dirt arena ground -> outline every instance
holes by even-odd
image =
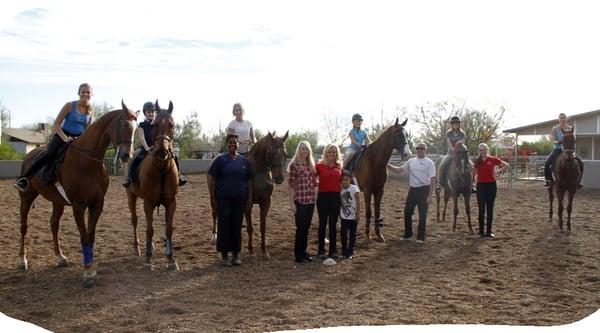
[[[220,266],[212,243],[209,203],[204,175],[191,175],[191,183],[182,188],[178,197],[174,237],[175,253],[181,272],[169,272],[164,270],[164,223],[155,223],[155,272],[144,271],[142,258],[130,255],[132,236],[125,194],[118,177],[111,178],[104,211],[98,226],[95,253],[98,276],[97,287],[83,289],[79,237],[71,212],[67,209],[62,221],[60,235],[64,252],[71,262],[67,268],[55,268],[49,225],[51,204],[40,198],[30,215],[28,241],[29,272],[16,270],[19,235],[18,195],[10,180],[0,180],[0,311],[11,317],[31,322],[58,332],[222,331],[266,331],[352,325],[475,323],[519,325],[558,325],[577,321],[596,311],[600,303],[600,191],[584,190],[576,195],[573,232],[558,232],[556,220],[548,222],[546,196],[543,189],[500,190],[496,204],[495,240],[482,240],[469,236],[462,218],[457,232],[451,232],[450,222],[436,222],[434,210],[430,209],[426,243],[401,242],[403,209],[407,186],[406,180],[388,180],[383,208],[385,244],[364,239],[364,223],[360,225],[355,258],[330,266],[315,262],[298,266],[292,261],[294,224],[289,212],[286,186],[278,185],[268,223],[268,248],[272,258],[242,256],[243,266],[229,268]],[[315,254],[317,220],[313,219],[309,250]],[[145,243],[145,222],[141,218],[140,240]]]

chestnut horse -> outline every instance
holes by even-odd
[[[574,154],[575,149],[574,128],[570,131],[564,131],[563,147],[564,145],[563,153],[558,156],[554,162],[553,170],[554,182],[548,187],[549,203],[549,219],[551,220],[553,216],[553,201],[554,197],[553,192],[554,187],[556,187],[556,193],[558,204],[558,221],[559,229],[563,231],[563,209],[564,211],[563,201],[565,192],[568,192],[567,219],[567,229],[571,231],[571,216],[573,199],[577,190],[578,180],[580,176],[580,169]]]
[[[370,227],[372,215],[371,210],[371,196],[374,197],[375,229],[377,241],[384,242],[385,240],[381,232],[383,221],[380,216],[381,203],[384,192],[384,188],[387,178],[387,165],[394,148],[400,152],[403,158],[410,154],[408,147],[407,136],[404,127],[407,123],[407,119],[400,125],[397,117],[395,123],[382,132],[379,137],[366,147],[362,154],[361,158],[353,171],[361,191],[364,193],[364,197],[366,210],[366,237],[370,239]]]
[[[453,199],[453,221],[452,230],[456,232],[456,227],[458,212],[458,198],[462,195],[464,199],[465,210],[467,218],[469,233],[474,234],[475,232],[471,224],[470,203],[473,175],[472,176],[473,169],[470,163],[468,149],[464,144],[456,145],[456,150],[455,154],[448,165],[446,182],[440,185],[444,188],[444,204],[442,221],[445,221],[447,205],[450,197]],[[437,212],[437,219],[439,222],[440,212],[440,193],[436,190]],[[438,174],[440,173],[438,169]]]
[[[32,178],[28,189],[24,192],[19,192],[20,198],[20,211],[21,233],[19,256],[19,269],[28,270],[28,263],[26,257],[25,241],[28,225],[28,214],[35,199],[40,195],[51,202],[53,206],[50,222],[57,267],[67,266],[68,261],[61,251],[58,238],[59,224],[65,206],[71,205],[80,236],[82,249],[84,266],[83,279],[84,287],[91,287],[95,285],[96,272],[93,267],[93,257],[96,225],[103,210],[104,199],[109,183],[108,175],[104,165],[105,154],[108,146],[112,143],[118,153],[116,157],[125,162],[131,157],[131,151],[133,135],[136,124],[137,114],[127,108],[122,101],[122,110],[112,111],[106,114],[89,126],[81,136],[70,144],[66,151],[58,172],[58,182],[62,187],[65,196],[61,195],[55,184],[43,185],[40,172]],[[40,147],[27,154],[22,165],[22,174],[26,171],[32,163],[34,159],[46,147]],[[86,228],[84,216],[87,208],[88,223]]]
[[[261,253],[266,258],[270,258],[266,248],[266,219],[271,203],[271,198],[274,189],[273,180],[277,184],[281,184],[284,179],[284,171],[286,156],[286,151],[285,142],[289,136],[287,131],[283,137],[277,137],[274,131],[271,135],[270,131],[266,136],[259,140],[250,150],[246,155],[251,166],[253,175],[252,184],[252,204],[244,212],[248,237],[248,251],[250,255],[254,254],[253,243],[252,205],[254,204],[258,204],[260,209]],[[214,203],[211,198],[211,204],[213,223],[213,241],[216,242],[217,228],[217,211]],[[208,182],[212,182],[212,177],[207,176]]]
[[[136,205],[138,196],[143,199],[147,227],[146,232],[146,256],[145,267],[149,270],[154,269],[151,260],[154,247],[152,240],[154,232],[153,225],[153,210],[161,205],[165,206],[166,238],[166,252],[167,262],[166,266],[168,270],[179,270],[179,266],[173,257],[173,245],[172,241],[173,225],[173,219],[176,208],[176,196],[178,192],[178,171],[174,160],[172,142],[175,124],[172,117],[173,105],[170,101],[168,110],[161,110],[157,100],[154,107],[158,112],[153,122],[153,151],[143,159],[139,167],[137,181],[126,188],[128,199],[128,204],[131,214],[131,221],[133,228],[133,251],[134,255],[140,256],[139,242],[137,232],[137,220]]]

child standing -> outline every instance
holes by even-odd
[[[355,185],[351,183],[351,173],[345,169],[342,174],[341,181],[342,188],[340,193],[341,201],[340,213],[341,221],[341,232],[342,252],[342,256],[347,259],[351,259],[353,256],[356,237],[356,231],[360,213],[360,201],[359,188]]]

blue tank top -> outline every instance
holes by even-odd
[[[356,141],[356,144],[354,144],[350,143],[349,147],[357,150],[361,148],[362,144],[363,146],[367,135],[366,131],[357,129],[353,127],[351,131],[351,132],[354,136]]]
[[[62,125],[62,129],[67,131],[72,134],[78,136],[82,134],[87,125],[89,116],[86,114],[83,115],[77,112],[77,105],[78,101],[73,101],[71,111],[67,115],[64,120]]]
[[[562,142],[564,139],[564,135],[562,131],[560,130],[560,126],[557,126],[556,129],[556,140]],[[563,144],[561,143],[554,143],[553,147],[555,148],[553,149],[563,149]]]

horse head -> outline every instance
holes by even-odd
[[[153,122],[153,129],[152,134],[154,142],[155,151],[154,154],[161,160],[167,160],[172,152],[172,139],[174,134],[175,124],[172,115],[173,107],[173,103],[169,101],[169,108],[166,110],[161,109],[157,100],[155,104],[155,109],[157,110],[157,114]]]
[[[399,124],[399,118],[396,118],[395,124],[393,126],[393,146],[401,155],[403,159],[410,158],[411,154],[408,144],[408,137],[406,131],[404,127],[407,123],[408,119],[405,119],[404,123]]]
[[[118,122],[115,126],[115,131],[110,135],[110,139],[113,145],[116,149],[117,156],[115,156],[123,161],[121,162],[127,162],[132,157],[133,147],[133,138],[135,130],[137,126],[137,118],[138,112],[135,112],[127,108],[127,107],[122,100],[122,111],[118,117]]]
[[[569,131],[564,131],[563,134],[563,151],[567,152],[568,151],[573,152],[575,149],[575,140],[574,131],[575,131],[574,127]]]
[[[460,185],[465,187],[470,188],[471,184],[471,177],[472,170],[469,159],[469,153],[467,148],[464,144],[456,145],[456,148],[453,160],[453,168],[455,172],[458,179],[456,179]],[[449,173],[449,178],[452,178],[453,171],[451,169]]]
[[[289,131],[287,131],[283,137],[277,137],[275,132],[271,133],[269,132],[267,136],[268,145],[266,155],[266,165],[268,170],[271,171],[274,180],[276,184],[281,184],[284,179],[284,168],[286,157],[287,157],[285,143],[288,137]]]

